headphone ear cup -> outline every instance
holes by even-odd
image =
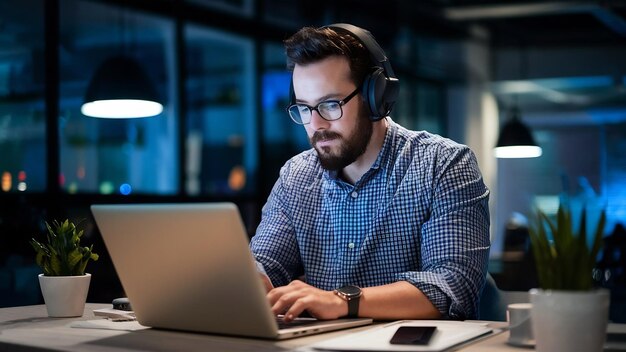
[[[385,92],[387,83],[387,79],[382,68],[379,68],[365,78],[364,83],[364,96],[366,97],[370,112],[370,120],[375,121],[382,119],[388,114],[387,105],[384,99]]]

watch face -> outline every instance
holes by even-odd
[[[350,285],[348,285],[340,288],[337,290],[349,297],[357,296],[361,294],[361,290],[359,287]]]

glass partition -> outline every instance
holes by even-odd
[[[60,114],[59,118],[61,174],[59,180],[62,189],[68,193],[131,194],[176,194],[178,187],[178,154],[176,108],[174,96],[175,66],[174,21],[123,8],[86,1],[65,0],[60,2]],[[137,61],[151,80],[164,103],[164,111],[155,117],[132,119],[110,119],[87,117],[80,110],[87,87],[97,68],[107,59],[119,55],[129,57]]]
[[[264,62],[264,69],[262,73],[262,100],[263,114],[262,119],[263,157],[265,174],[263,180],[264,193],[268,193],[278,177],[279,170],[288,159],[300,152],[310,147],[304,127],[293,123],[285,109],[289,104],[289,93],[291,81],[291,73],[286,68],[286,58],[282,43],[266,43],[263,48]]]
[[[187,155],[186,176],[186,191],[188,195],[212,195],[216,196],[250,194],[256,190],[256,180],[258,158],[255,101],[254,46],[252,40],[216,30],[190,25],[185,28],[186,62],[187,130],[186,151]]]
[[[45,192],[47,179],[46,150],[46,122],[44,96],[45,92],[44,32],[43,28],[44,18],[43,11],[44,5],[42,0],[27,0],[18,2],[0,1],[0,193],[11,192]]]
[[[446,134],[444,103],[445,99],[445,93],[443,85],[409,77],[403,77],[400,81],[400,93],[396,104],[391,114],[392,118],[403,126],[413,130],[426,130],[429,132],[444,135]]]

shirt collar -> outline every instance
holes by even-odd
[[[390,118],[392,117],[386,116],[387,127],[382,147],[380,151],[376,160],[370,169],[379,169],[381,164],[387,160],[391,151],[393,142],[393,136],[395,136],[397,129],[397,124]]]

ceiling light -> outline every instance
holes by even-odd
[[[503,127],[500,132],[496,147],[494,149],[494,155],[498,158],[532,158],[542,156],[542,149],[535,142],[530,130],[526,125],[522,123],[519,117],[519,110],[516,106],[511,109],[511,118]]]
[[[81,112],[87,116],[102,118],[134,118],[155,116],[163,112],[163,106],[159,101],[156,89],[148,76],[137,61],[127,56],[117,56],[108,59],[97,69],[88,86],[85,97],[85,102],[81,108]]]

